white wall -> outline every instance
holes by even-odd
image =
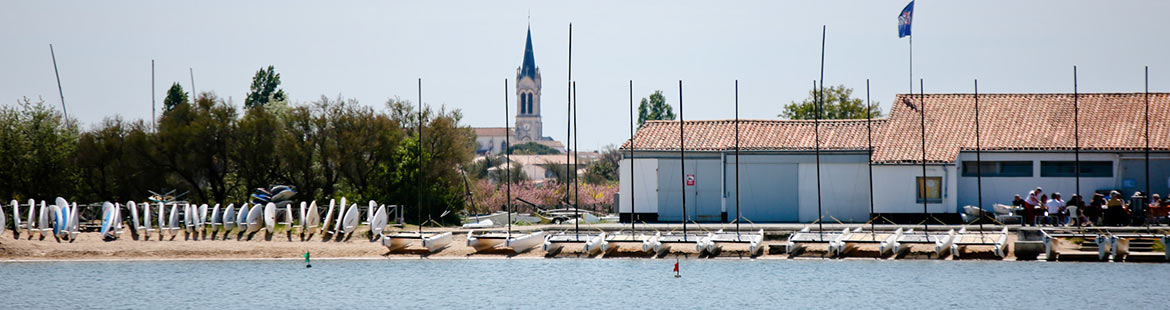
[[[1072,153],[1028,153],[1014,152],[1012,153],[983,153],[980,158],[984,161],[1033,161],[1033,177],[983,177],[982,182],[983,208],[990,209],[993,203],[1011,204],[1013,196],[1018,194],[1026,198],[1027,193],[1039,186],[1048,194],[1058,192],[1062,194],[1062,199],[1067,200],[1076,189],[1076,177],[1041,177],[1040,170],[1040,161],[1072,161],[1076,156]],[[1080,194],[1086,198],[1090,197],[1097,189],[1113,189],[1120,188],[1120,174],[1118,168],[1118,158],[1117,154],[1099,153],[1081,153],[1079,159],[1083,161],[1113,161],[1113,177],[1099,177],[1095,178],[1085,177],[1080,177],[1081,189]],[[976,205],[978,201],[978,182],[976,177],[960,177],[958,206]],[[960,166],[962,161],[976,161],[976,154],[964,152],[959,155]]]
[[[922,167],[918,165],[874,165],[874,185],[875,213],[919,213],[923,212],[922,204],[916,200],[916,177],[922,176]],[[935,166],[927,165],[927,177],[938,176],[943,178],[943,198],[942,203],[927,203],[927,213],[956,213],[958,209],[956,202],[957,175],[954,165],[942,166]]]
[[[829,164],[821,163],[821,213],[824,217],[824,222],[835,223],[834,218],[843,222],[864,222],[868,221],[870,209],[868,167],[867,163],[851,164],[853,163]],[[799,220],[803,222],[811,222],[817,220],[817,175],[815,163],[800,163],[799,168]],[[875,166],[875,189],[877,188],[878,174]]]
[[[635,177],[630,176],[630,159],[624,158],[619,161],[619,191],[620,195],[619,212],[624,213],[630,212],[631,201],[630,198],[630,189],[631,179],[636,180],[635,188],[638,190],[634,198],[636,201],[635,211],[638,213],[658,213],[658,181],[657,179],[658,159],[635,159],[634,166],[634,170]]]

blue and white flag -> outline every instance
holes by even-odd
[[[905,37],[911,35],[911,27],[914,4],[914,1],[912,1],[903,9],[898,17],[898,28],[899,38]]]

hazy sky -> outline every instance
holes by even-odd
[[[580,145],[590,149],[621,142],[628,134],[628,80],[634,80],[635,100],[661,89],[677,112],[678,80],[683,80],[686,119],[733,118],[733,80],[740,79],[741,118],[775,119],[782,104],[805,97],[817,75],[822,24],[828,27],[825,73],[826,85],[845,84],[864,96],[865,78],[871,79],[872,97],[887,111],[894,95],[909,90],[907,39],[897,38],[896,19],[906,0],[889,1],[209,1],[6,1],[0,10],[0,71],[0,103],[11,106],[24,95],[60,107],[49,49],[54,43],[68,112],[88,127],[116,114],[129,119],[149,119],[151,99],[150,60],[157,61],[157,104],[173,81],[190,90],[188,68],[193,68],[197,91],[212,91],[241,107],[254,71],[273,64],[282,77],[283,87],[295,103],[340,95],[382,109],[388,97],[416,100],[416,79],[423,78],[423,102],[460,109],[471,126],[503,126],[503,79],[513,79],[522,60],[526,25],[531,21],[536,61],[542,72],[545,134],[563,140],[565,133],[567,26],[573,22],[573,77],[578,83]],[[1169,1],[917,1],[914,19],[914,77],[925,79],[926,92],[971,92],[972,79],[980,78],[981,93],[1072,92],[1072,65],[1078,65],[1081,92],[1141,92],[1143,65],[1151,66],[1150,91],[1170,90]]]

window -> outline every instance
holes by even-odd
[[[925,194],[926,203],[941,203],[942,201],[941,195],[942,187],[942,177],[925,177],[925,185],[922,177],[916,177],[917,188],[916,192],[917,192],[916,203],[922,203],[924,198],[924,192]]]
[[[533,94],[528,92],[527,97],[527,108],[526,110],[528,114],[535,114],[533,108],[534,104],[533,99]]]
[[[1077,163],[1074,161],[1041,161],[1041,177],[1075,177]],[[1080,161],[1080,177],[1113,177],[1113,163],[1110,161]]]
[[[970,161],[965,161],[963,164],[962,176],[967,177],[978,177],[980,171],[977,170],[977,166],[981,166],[981,173],[983,177],[1033,177],[1033,163],[1030,161],[984,161],[980,162]]]
[[[528,97],[523,94],[521,94],[520,99],[520,114],[527,114],[527,99]]]

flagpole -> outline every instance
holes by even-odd
[[[908,39],[909,45],[909,86],[910,84],[909,92],[912,96],[913,92],[913,51],[912,46],[913,39],[912,35],[909,35],[909,41]]]
[[[1077,68],[1074,64],[1074,144],[1075,142],[1074,151],[1074,169],[1076,193],[1081,196],[1080,185],[1080,172],[1079,153],[1080,149],[1079,136],[1079,108],[1078,101],[1077,78]]]

